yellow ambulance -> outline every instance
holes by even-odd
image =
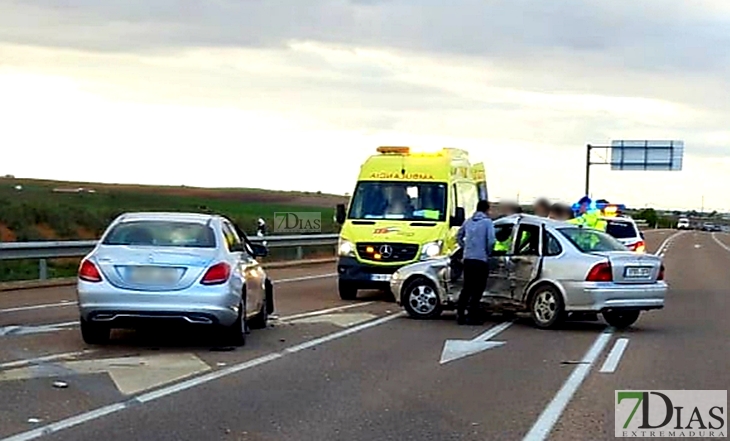
[[[389,289],[389,280],[395,270],[407,264],[447,254],[456,249],[456,233],[466,217],[473,213],[479,200],[488,198],[484,163],[471,164],[465,149],[444,148],[436,152],[416,152],[407,147],[379,147],[376,154],[369,157],[362,165],[355,189],[347,206],[337,205],[336,220],[342,226],[338,246],[338,284],[340,297],[345,300],[355,299],[359,289]]]

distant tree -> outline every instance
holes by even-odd
[[[656,212],[653,208],[646,208],[648,209],[643,209],[638,213],[637,218],[645,220],[649,226],[656,226],[659,220],[659,217]]]

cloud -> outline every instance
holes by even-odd
[[[22,116],[13,110],[32,97],[31,104],[57,109],[51,100],[79,100],[86,105],[73,107],[77,119],[90,118],[111,132],[114,120],[124,120],[132,132],[147,133],[161,151],[173,145],[204,143],[206,134],[214,131],[223,151],[235,152],[235,137],[252,136],[262,155],[280,156],[287,146],[301,145],[325,155],[348,147],[359,153],[343,159],[335,181],[344,182],[376,143],[436,143],[468,147],[491,164],[505,164],[513,154],[520,158],[520,182],[511,168],[492,172],[503,194],[526,193],[529,186],[556,194],[582,185],[582,151],[586,143],[605,144],[614,139],[683,139],[687,146],[687,169],[697,177],[725,179],[730,136],[725,124],[730,118],[730,56],[727,52],[730,6],[723,1],[552,1],[402,0],[214,1],[0,0],[0,76],[26,83],[20,94],[0,105],[6,120],[22,127]],[[642,177],[612,187],[614,197],[628,198]],[[127,134],[111,143],[118,147],[131,142],[144,151],[145,139]],[[8,136],[28,150],[32,144],[16,127]],[[43,85],[43,78],[73,79],[73,86]],[[538,177],[562,168],[563,172],[542,183]],[[103,131],[80,138],[90,146]],[[175,163],[182,170],[193,165],[178,157]],[[61,133],[73,138],[73,131],[51,124]],[[596,171],[596,181],[614,178]],[[53,97],[56,90],[67,90],[67,95]],[[19,153],[10,158],[20,164],[23,158]],[[39,145],[49,140],[32,137]],[[106,114],[109,120],[91,117]]]

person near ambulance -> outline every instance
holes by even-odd
[[[496,243],[494,225],[488,214],[490,206],[487,200],[480,200],[472,217],[465,221],[460,228],[457,235],[457,241],[463,252],[463,269],[464,285],[458,300],[457,313],[458,324],[483,324],[484,318],[481,312],[481,298],[486,288],[489,272],[489,258]]]

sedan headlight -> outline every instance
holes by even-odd
[[[421,260],[425,260],[431,258],[433,258],[440,255],[442,250],[442,241],[436,241],[434,242],[430,242],[423,245],[421,255]]]
[[[338,252],[339,256],[351,257],[355,257],[355,247],[353,243],[349,241],[344,239],[340,239],[338,245]]]

